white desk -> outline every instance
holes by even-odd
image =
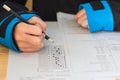
[[[7,76],[7,80],[14,80],[12,79],[19,80],[40,80],[38,79],[47,80],[52,80],[50,79],[57,80],[106,80],[119,80],[120,75],[120,68],[118,63],[120,55],[117,53],[120,53],[120,37],[119,39],[120,34],[119,33],[99,32],[101,33],[90,34],[89,31],[83,29],[78,26],[75,26],[75,21],[71,19],[74,17],[67,16],[70,18],[68,20],[66,14],[65,17],[61,18],[62,21],[60,21],[59,28],[57,23],[55,22],[48,22],[48,29],[47,31],[50,36],[57,42],[53,44],[51,44],[46,41],[45,42],[45,47],[41,52],[37,52],[32,54],[17,54],[11,51],[11,55],[9,57],[9,64]],[[54,52],[56,47],[59,47],[61,52],[58,54],[56,54],[60,52]]]

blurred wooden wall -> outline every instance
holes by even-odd
[[[26,7],[30,10],[32,10],[32,0],[27,0]]]

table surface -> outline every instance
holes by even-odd
[[[6,74],[7,70],[8,56],[9,49],[1,45],[0,46],[0,80],[6,80]]]
[[[8,63],[8,59],[9,49],[1,45],[0,46],[0,80],[6,80],[7,67]],[[30,11],[32,9],[32,5],[30,4],[32,4],[32,0],[29,0],[26,5],[26,8],[27,6]],[[114,79],[116,80],[120,80],[120,78],[116,78],[118,79]]]
[[[8,61],[9,60],[8,57],[9,53],[9,49],[5,47],[0,45],[0,80],[6,80],[6,75],[7,71]],[[113,80],[120,80],[120,77],[117,78]]]
[[[6,76],[7,72],[8,61],[9,49],[1,45],[0,46],[0,80],[6,80]],[[116,78],[115,80],[120,80],[120,78]]]

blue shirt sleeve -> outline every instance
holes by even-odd
[[[103,30],[108,31],[113,31],[114,29],[114,21],[112,12],[110,6],[107,1],[98,1],[103,5],[104,9],[93,10],[95,9],[93,8],[97,6],[97,4],[95,5],[91,5],[92,1],[91,3],[87,3],[79,5],[79,10],[84,9],[86,11],[87,21],[88,19],[88,24],[90,31],[91,32],[95,32]]]

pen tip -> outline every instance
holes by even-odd
[[[51,39],[48,39],[48,41],[54,43],[53,39],[49,38]]]

